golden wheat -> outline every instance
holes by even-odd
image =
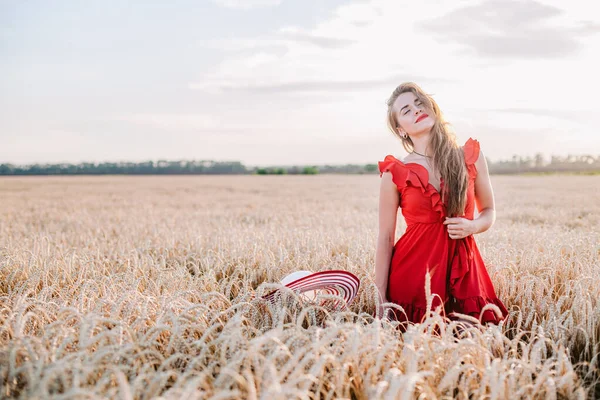
[[[599,396],[598,375],[600,348],[600,176],[493,176],[498,218],[491,230],[475,236],[499,296],[512,313],[503,325],[481,328],[449,323],[436,313],[401,335],[393,322],[373,318],[377,296],[372,274],[377,232],[378,176],[319,176],[32,177],[0,179],[0,396],[12,398],[148,398],[281,399],[344,398],[348,399],[477,398],[504,399],[531,398],[582,398]],[[284,290],[278,304],[260,301],[288,273],[298,270],[345,269],[362,279],[359,294],[348,310],[334,312],[303,302],[295,293]],[[406,228],[399,215],[398,237]]]

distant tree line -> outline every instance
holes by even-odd
[[[112,174],[135,175],[186,174],[244,174],[249,173],[243,163],[237,162],[199,161],[174,161],[158,160],[160,161],[132,162],[117,162],[87,163],[71,164],[67,163],[55,164],[36,164],[24,166],[18,166],[11,164],[0,164],[0,175],[99,175]]]
[[[546,159],[542,153],[538,153],[532,157],[524,157],[515,155],[509,160],[503,160],[492,163],[488,160],[488,165],[490,173],[497,174],[531,173],[577,172],[600,173],[600,156],[584,155],[551,156],[550,159]]]
[[[274,175],[308,175],[328,173],[357,174],[378,173],[378,164],[357,164],[309,166],[286,166],[256,167],[248,168],[239,162],[207,161],[172,161],[160,160],[141,162],[112,162],[71,164],[67,163],[55,164],[37,164],[21,166],[10,164],[0,164],[0,175],[158,175],[167,174],[188,175],[205,174],[209,175],[238,174]],[[555,156],[546,159],[543,154],[539,153],[532,157],[513,156],[511,159],[494,162],[487,160],[490,173],[495,174],[572,172],[600,173],[600,156],[583,155]]]

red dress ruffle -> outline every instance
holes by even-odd
[[[498,317],[493,310],[486,310],[481,318],[482,322],[498,323],[508,315],[507,309],[497,297],[492,283],[480,254],[473,235],[455,240],[448,237],[447,226],[443,224],[446,215],[446,207],[435,187],[429,183],[428,169],[417,163],[405,163],[388,154],[384,159],[378,163],[381,177],[386,170],[392,172],[392,179],[400,193],[400,206],[407,225],[406,230],[394,246],[389,271],[387,294],[388,301],[398,304],[404,309],[405,313],[395,311],[395,318],[402,322],[420,323],[427,312],[427,302],[425,284],[427,269],[430,273],[431,293],[434,295],[431,310],[440,307],[447,316],[452,317],[452,313],[456,312],[469,315],[479,319],[482,310],[486,304],[496,304],[503,315]],[[475,207],[474,181],[477,175],[476,162],[479,156],[480,146],[477,140],[469,138],[462,149],[469,176],[469,181],[465,211],[462,217],[473,219]],[[444,191],[444,183],[442,179],[440,191]]]

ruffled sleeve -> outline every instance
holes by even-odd
[[[396,185],[399,191],[403,192],[405,188],[411,187],[419,189],[422,194],[430,199],[432,209],[440,215],[440,217],[444,215],[444,205],[441,199],[440,193],[436,190],[434,186],[428,183],[428,173],[426,168],[419,164],[415,163],[404,163],[391,155],[387,155],[384,160],[378,162],[380,177],[383,175],[383,172],[390,171],[392,174],[392,180]]]
[[[390,171],[392,175],[392,181],[395,183],[399,190],[401,190],[405,187],[409,172],[410,172],[402,162],[391,155],[386,155],[383,161],[379,161],[378,164],[381,178],[384,172]]]
[[[467,167],[469,174],[472,178],[476,177],[477,173],[477,169],[476,168],[475,163],[479,157],[480,151],[480,144],[477,139],[469,138],[466,142],[463,148],[465,163]]]

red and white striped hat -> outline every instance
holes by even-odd
[[[353,274],[347,271],[341,270],[331,270],[315,272],[307,271],[303,270],[294,272],[288,275],[281,280],[282,284],[296,292],[302,294],[304,299],[311,301],[315,300],[318,294],[324,293],[338,295],[344,299],[346,305],[350,305],[358,291],[360,284],[360,280]],[[268,300],[273,301],[278,290],[277,289],[262,297]],[[332,304],[335,309],[340,305],[337,301]],[[326,299],[321,305],[329,305]]]

